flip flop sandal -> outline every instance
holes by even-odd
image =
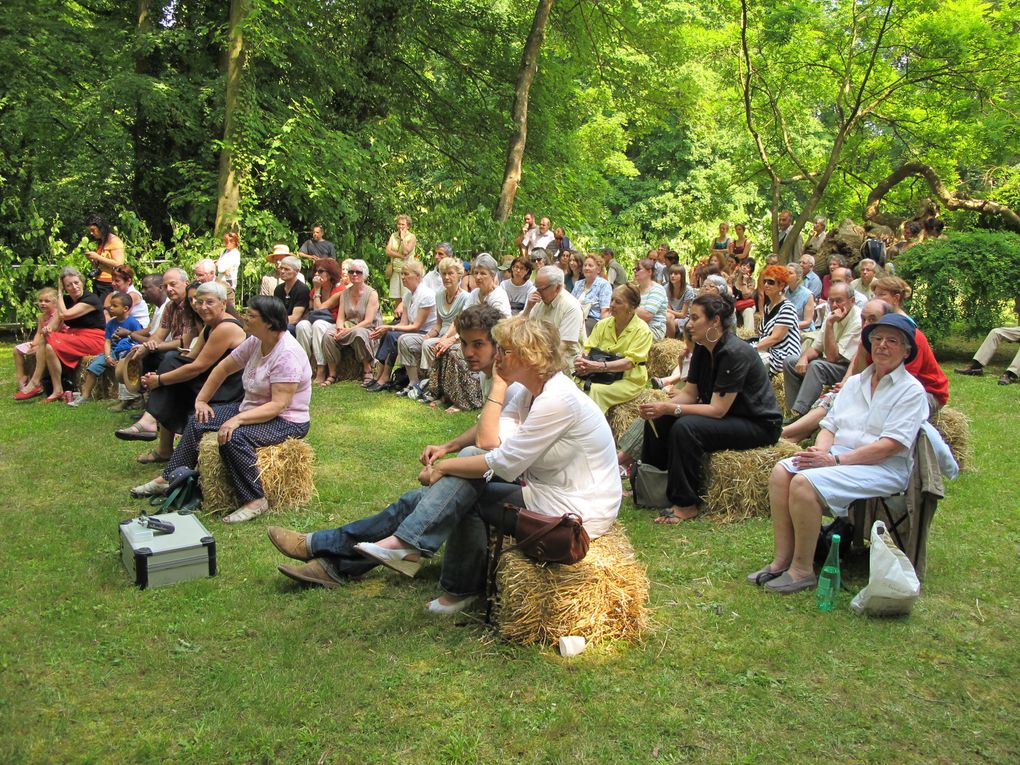
[[[168,462],[170,458],[169,456],[165,457],[159,454],[154,450],[135,458],[139,464],[151,464],[164,463]]]
[[[141,428],[136,423],[128,427],[115,431],[115,436],[119,439],[129,441],[154,441],[158,438],[156,431],[148,431]]]

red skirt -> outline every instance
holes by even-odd
[[[105,332],[100,329],[80,329],[70,328],[63,331],[50,333],[45,340],[51,346],[63,365],[71,369],[75,368],[83,356],[91,356],[100,355],[104,352]]]

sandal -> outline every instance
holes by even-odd
[[[157,432],[142,429],[137,422],[128,427],[115,431],[115,435],[118,439],[130,441],[155,441],[157,438]]]
[[[155,450],[153,450],[136,458],[136,461],[141,464],[150,464],[165,463],[169,461],[170,457],[161,455]]]
[[[332,385],[336,382],[336,378],[334,376],[330,375],[323,380],[318,383],[319,387],[328,387]]]
[[[52,394],[43,399],[42,403],[54,403],[59,402],[64,400],[64,393],[58,394]]]
[[[676,515],[671,509],[665,509],[661,511],[660,515],[653,520],[654,523],[666,525],[676,525],[697,518],[698,512],[689,517],[684,517]]]
[[[269,509],[268,500],[263,498],[260,503],[253,506],[247,506],[240,508],[223,518],[224,523],[238,523],[245,522],[263,514]]]

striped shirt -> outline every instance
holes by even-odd
[[[760,334],[762,339],[771,335],[774,328],[778,326],[787,326],[789,330],[780,342],[767,349],[769,354],[769,370],[771,374],[777,374],[783,370],[784,361],[790,357],[798,358],[801,353],[801,337],[796,309],[790,300],[784,299],[777,306],[771,307],[764,313]]]
[[[668,301],[665,289],[659,284],[653,282],[641,295],[640,307],[650,312],[652,316],[648,323],[655,341],[661,340],[665,337],[666,325],[666,309]]]

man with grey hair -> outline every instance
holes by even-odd
[[[820,278],[814,270],[816,262],[814,255],[805,253],[800,257],[799,262],[804,272],[803,281],[804,286],[811,292],[816,302],[820,300],[823,288],[822,282]]]
[[[451,244],[447,242],[443,242],[436,245],[433,250],[433,267],[423,278],[422,283],[425,287],[433,292],[438,298],[442,294],[444,287],[439,269],[439,265],[443,259],[454,257],[453,248]]]
[[[564,289],[564,272],[557,266],[545,266],[539,269],[535,279],[535,290],[528,298],[525,314],[532,320],[544,320],[558,329],[561,340],[561,346],[568,369],[572,369],[575,361],[583,347],[586,335],[582,309],[576,298]]]
[[[150,333],[148,339],[132,348],[125,357],[119,361],[117,379],[125,379],[129,363],[141,360],[143,374],[157,370],[164,355],[170,351],[179,349],[185,329],[185,310],[184,305],[189,277],[184,269],[172,266],[164,272],[161,285],[167,299],[161,315],[158,327]],[[141,403],[141,392],[132,392],[122,385],[119,389],[119,402],[112,407],[116,411],[135,408]],[[139,440],[154,440],[156,434],[139,431]]]
[[[829,300],[830,311],[823,323],[822,329],[799,358],[788,358],[784,364],[784,383],[787,405],[795,418],[806,413],[819,396],[824,385],[832,385],[842,380],[857,351],[861,330],[861,312],[852,299],[849,284],[835,281],[830,289]]]
[[[201,283],[209,282],[214,280],[216,276],[216,265],[214,261],[210,259],[202,259],[195,264],[194,269],[195,280]]]
[[[827,220],[825,216],[817,216],[814,220],[812,229],[809,234],[809,236],[804,248],[804,253],[816,254],[820,249],[827,236]]]
[[[853,277],[853,273],[851,269],[843,267],[832,269],[832,279],[831,284],[834,285],[838,283],[846,284],[857,308],[863,308],[864,304],[868,301],[868,297],[862,293],[857,291],[852,287]],[[830,287],[830,299],[831,297],[831,286]]]

